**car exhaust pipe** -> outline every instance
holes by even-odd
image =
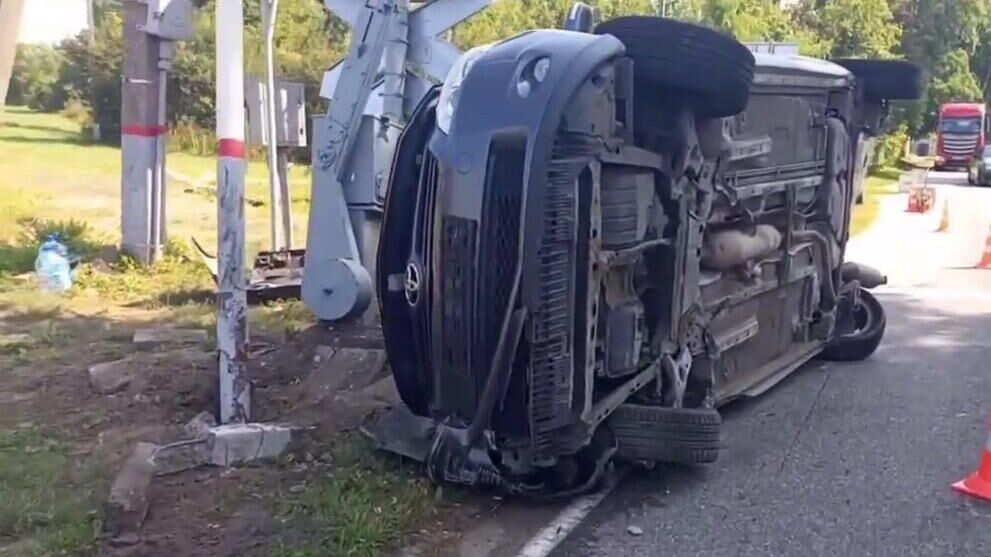
[[[844,282],[849,282],[855,280],[859,282],[861,286],[867,289],[872,289],[888,283],[888,277],[878,270],[871,267],[853,262],[845,262],[841,267],[841,277]]]

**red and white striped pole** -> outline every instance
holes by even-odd
[[[218,309],[217,334],[219,354],[221,423],[249,422],[251,392],[246,363],[248,329],[246,312],[245,229],[244,201],[245,183],[245,142],[243,47],[243,0],[216,0],[216,17],[217,135],[219,140],[218,161]]]

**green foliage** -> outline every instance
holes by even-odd
[[[64,106],[66,99],[66,92],[60,83],[59,76],[61,68],[64,63],[64,56],[60,51],[49,45],[22,44],[18,45],[8,93],[8,102],[27,106],[35,110],[50,112],[59,110]]]
[[[829,45],[828,54],[832,58],[856,57],[893,58],[897,49],[902,35],[902,29],[894,17],[888,0],[833,0],[823,3],[813,0],[807,0],[802,7],[803,18],[824,44]]]
[[[932,123],[935,106],[944,99],[965,94],[971,98],[991,98],[991,0],[805,0],[795,9],[781,9],[779,0],[585,0],[596,7],[604,19],[630,14],[660,14],[699,22],[727,32],[744,41],[798,41],[804,54],[822,57],[906,58],[919,63],[932,75],[932,96],[919,103],[908,103],[897,109],[894,118],[912,133],[920,133]],[[97,29],[94,45],[83,35],[56,47],[21,46],[10,91],[12,103],[25,103],[40,110],[59,110],[68,102],[83,125],[95,122],[110,136],[116,135],[120,122],[120,81],[122,50],[121,0],[94,0]],[[215,0],[198,0],[196,39],[179,44],[169,85],[169,110],[176,149],[204,154],[213,152],[215,59],[214,28]],[[325,111],[318,93],[323,72],[347,52],[348,26],[325,9],[321,0],[281,0],[275,39],[277,71],[284,78],[305,82],[310,113]],[[560,28],[574,0],[501,0],[458,26],[447,37],[462,49],[498,41],[532,28]],[[245,2],[245,64],[248,74],[264,74],[264,31],[259,2]]]
[[[957,49],[948,53],[937,65],[930,84],[927,101],[927,108],[925,112],[928,117],[924,124],[927,129],[932,127],[939,105],[950,102],[975,102],[983,98],[981,87],[974,75],[970,70],[967,52],[962,49]]]

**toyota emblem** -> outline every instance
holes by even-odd
[[[410,306],[415,306],[418,302],[421,285],[421,274],[418,267],[415,263],[411,262],[407,265],[404,282],[405,295],[407,301]]]

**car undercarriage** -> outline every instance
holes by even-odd
[[[380,447],[421,460],[432,480],[543,497],[564,496],[591,488],[616,461],[701,464],[715,461],[721,448],[719,407],[733,399],[759,395],[814,357],[851,361],[868,357],[882,340],[885,324],[884,310],[868,290],[886,281],[878,271],[843,260],[857,181],[863,179],[865,139],[881,134],[889,101],[918,97],[918,69],[903,62],[853,60],[832,62],[791,55],[754,54],[730,37],[696,25],[654,17],[627,17],[602,23],[594,32],[538,30],[467,52],[452,69],[447,82],[424,98],[401,138],[394,163],[378,257],[377,284],[384,335],[392,371],[405,407],[377,416],[364,428]]]

